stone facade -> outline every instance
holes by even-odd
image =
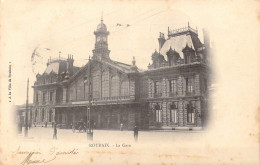
[[[41,126],[47,124],[48,126],[54,123],[58,123],[61,128],[70,128],[73,123],[82,120],[86,121],[88,117],[86,111],[90,106],[91,110],[90,117],[97,129],[118,129],[122,122],[126,129],[131,129],[136,125],[144,129],[160,129],[199,128],[203,126],[203,119],[204,115],[207,110],[207,99],[208,95],[207,84],[209,74],[205,51],[205,46],[201,43],[195,30],[189,27],[175,33],[168,31],[168,39],[164,39],[164,34],[160,32],[159,43],[159,51],[155,51],[152,55],[152,62],[145,71],[140,70],[136,67],[134,57],[131,65],[126,64],[110,60],[107,40],[109,33],[102,19],[94,33],[96,37],[95,49],[93,51],[93,56],[86,65],[80,68],[73,66],[73,55],[68,55],[68,59],[49,59],[47,65],[45,72],[41,75],[37,74],[37,80],[34,85],[34,103],[32,109],[32,124]]]

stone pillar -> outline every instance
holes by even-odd
[[[163,78],[161,82],[161,83],[162,97],[166,97],[167,96],[167,92],[166,89],[167,91],[167,87],[166,80],[168,79],[164,78]]]
[[[183,77],[181,76],[179,76],[177,80],[177,84],[178,96],[182,96],[183,94]]]
[[[180,126],[184,126],[184,118],[183,114],[184,110],[184,101],[180,100],[178,103],[178,125]]]
[[[195,114],[196,118],[196,126],[201,127],[202,126],[201,115],[201,100],[197,100],[199,101],[196,101],[196,116]]]
[[[162,104],[162,111],[161,109],[162,112],[162,116],[161,114],[162,119],[161,119],[163,126],[166,126],[167,124],[167,106],[165,101],[163,101]]]
[[[166,97],[169,97],[170,95],[170,84],[169,79],[166,79]]]
[[[188,106],[185,106],[189,103],[186,101],[184,101],[183,108],[183,122],[185,127],[187,124],[187,110],[186,107]]]
[[[166,117],[167,125],[170,125],[170,108],[171,102],[167,102],[166,107]]]
[[[148,98],[153,98],[154,88],[154,84],[152,80],[150,79],[148,79]]]

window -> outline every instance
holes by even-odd
[[[161,120],[161,109],[160,111],[161,108],[159,104],[156,104],[154,108],[155,108],[155,118],[156,122],[159,122],[160,124]]]
[[[192,103],[188,103],[190,104],[187,104],[187,117],[188,123],[194,123],[195,113],[194,114],[195,109],[194,111],[194,105]]]
[[[42,123],[44,120],[44,109],[42,109],[41,118]]]
[[[175,78],[174,80],[170,80],[169,82],[170,86],[170,92],[176,94],[177,92],[177,81]]]
[[[127,80],[125,81],[123,81],[121,85],[121,96],[128,96],[129,94],[129,81]]]
[[[173,102],[170,106],[170,122],[175,123],[177,123],[177,112],[178,106],[177,105],[178,103],[177,102]]]
[[[190,55],[186,55],[185,58],[185,64],[187,64],[191,63],[191,59]]]
[[[101,83],[101,78],[100,80],[101,76],[101,72],[100,71],[96,71],[93,75],[92,81],[93,93],[93,98],[100,98]]]
[[[186,92],[192,92],[193,90],[193,78],[191,77],[189,78],[185,78],[186,88]]]
[[[55,92],[51,91],[50,94],[50,101],[53,101],[53,93]]]
[[[43,92],[43,103],[46,103],[46,94],[47,93]]]
[[[109,97],[109,73],[110,72],[106,71],[102,73],[102,97]]]
[[[117,76],[113,76],[115,77],[112,77],[111,83],[112,81],[111,88],[111,95],[112,97],[119,96],[119,77]]]
[[[161,82],[157,81],[156,83],[155,81],[155,92],[156,94],[160,94],[161,92]]]

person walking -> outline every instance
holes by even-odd
[[[120,126],[120,131],[123,131],[123,123],[121,123]]]
[[[134,138],[136,142],[138,139],[138,126],[135,125],[134,128]]]
[[[54,123],[54,130],[53,139],[57,140],[57,130],[56,123]]]

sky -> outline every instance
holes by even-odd
[[[24,104],[26,99],[26,82],[29,77],[30,87],[35,83],[35,75],[38,73],[42,74],[46,67],[47,60],[51,57],[53,59],[58,57],[61,51],[60,57],[67,58],[68,54],[72,54],[74,58],[74,65],[80,67],[86,64],[88,57],[92,55],[95,39],[94,32],[100,22],[102,14],[105,23],[110,34],[108,37],[108,46],[110,51],[110,58],[123,63],[131,64],[134,55],[137,67],[141,69],[147,69],[148,64],[151,63],[151,54],[159,47],[158,42],[159,32],[163,32],[167,36],[168,27],[172,29],[187,27],[188,22],[194,29],[197,27],[199,31],[199,37],[203,43],[201,22],[192,19],[190,15],[186,14],[181,10],[169,5],[166,3],[159,3],[154,2],[148,5],[141,3],[123,3],[119,2],[111,3],[85,3],[82,1],[75,3],[69,1],[64,3],[54,2],[50,5],[44,2],[36,3],[32,2],[24,5],[17,4],[12,7],[14,12],[9,13],[7,22],[3,28],[9,29],[5,35],[8,36],[8,42],[16,46],[10,46],[8,53],[12,52],[12,56],[9,60],[12,64],[13,74],[13,102],[16,104]],[[39,55],[35,64],[31,57],[33,52],[36,48]],[[29,91],[29,102],[33,102],[33,87]],[[116,26],[119,22],[122,26]]]

